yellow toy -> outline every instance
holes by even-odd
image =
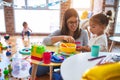
[[[76,52],[76,44],[72,43],[61,43],[60,46],[60,51],[63,52],[68,53],[72,53]]]
[[[116,62],[114,63],[108,63],[100,65],[98,65],[92,68],[85,72],[85,73],[82,78],[82,80],[120,80],[120,62]]]
[[[31,55],[31,59],[37,60],[41,61],[43,57],[43,54],[46,50],[45,46],[41,45],[35,45],[37,44],[33,45],[32,44]]]
[[[88,17],[88,11],[83,11],[81,16],[80,19],[87,19]]]

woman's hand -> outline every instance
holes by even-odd
[[[75,43],[75,41],[73,37],[71,36],[64,36],[64,37],[63,41],[64,40],[67,42],[71,43]]]

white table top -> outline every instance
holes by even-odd
[[[83,53],[77,54],[66,59],[61,65],[61,74],[64,80],[80,80],[81,79],[83,74],[84,74],[85,71],[94,66],[99,62],[102,58],[96,60],[90,61],[87,60],[90,58],[92,58],[90,52],[86,52],[88,53]],[[103,55],[112,55],[110,53],[106,52],[100,52],[99,56],[100,54],[100,56]]]
[[[109,37],[109,39],[113,41],[120,42],[120,36],[113,36]]]

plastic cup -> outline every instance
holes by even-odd
[[[96,57],[98,57],[100,48],[98,45],[93,45],[91,48],[91,56]]]
[[[48,64],[51,62],[51,52],[44,52],[43,55],[43,63]]]

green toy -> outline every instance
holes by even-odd
[[[10,63],[8,66],[9,75],[12,76],[11,72],[12,74],[12,68]]]
[[[8,80],[9,72],[9,71],[6,67],[3,72],[4,74],[4,79],[7,80]]]

